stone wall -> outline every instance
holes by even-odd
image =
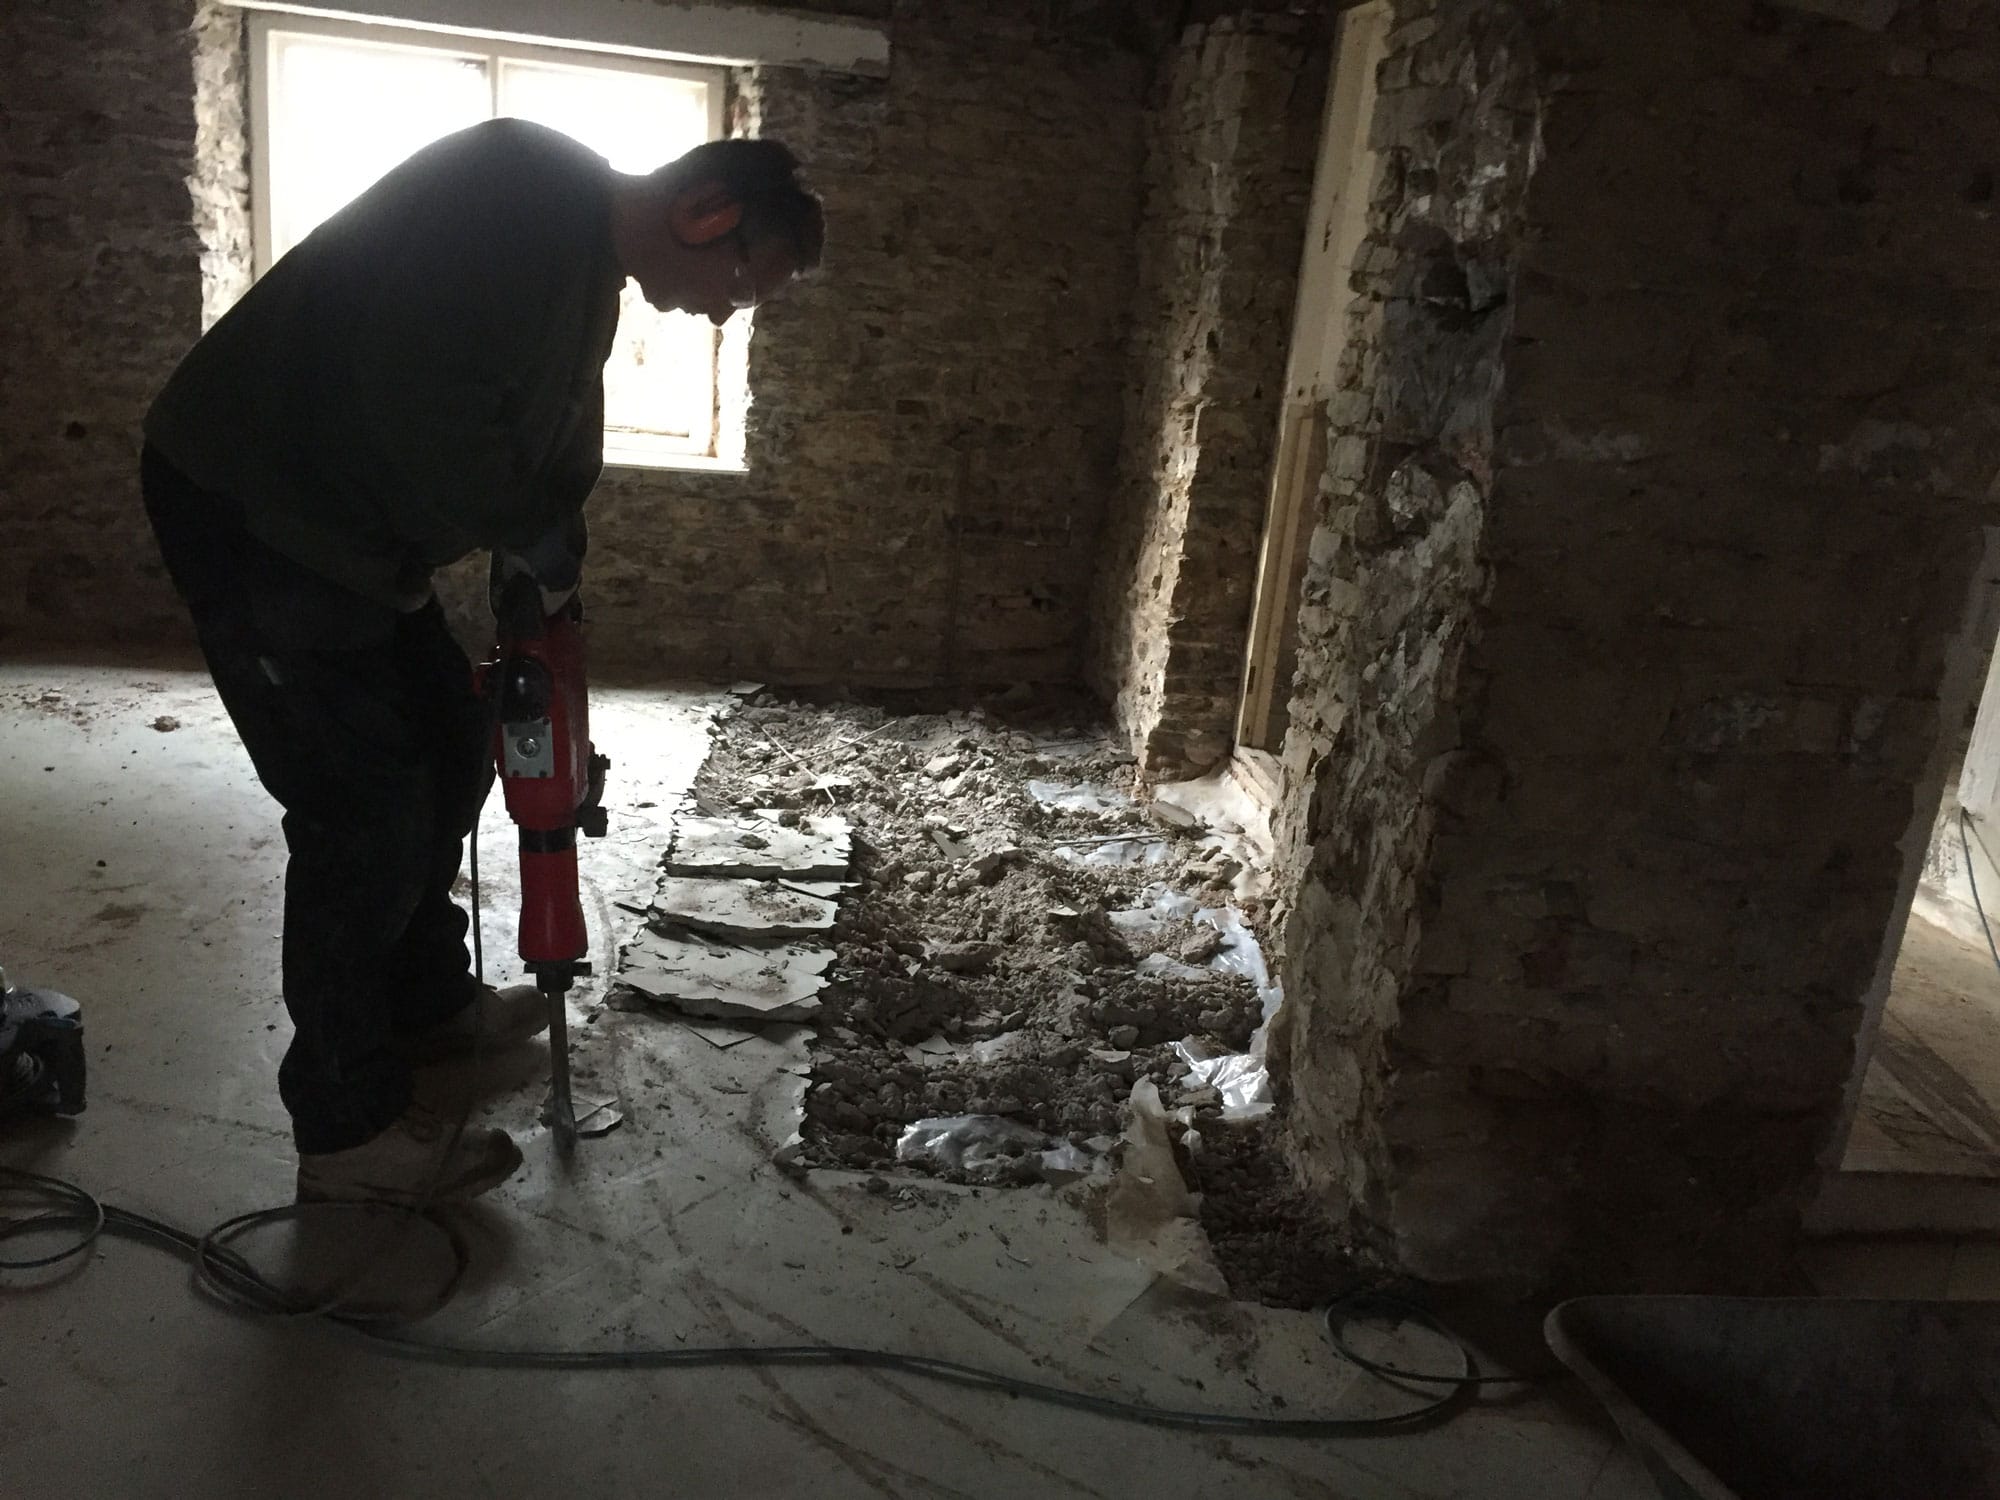
[[[1103,535],[1088,671],[1152,774],[1201,770],[1226,755],[1233,740],[1256,563],[1276,437],[1324,77],[1325,37],[1299,17],[1245,12],[1190,26],[1162,62],[1148,134],[1145,207],[1118,487]]]
[[[772,67],[747,80],[765,129],[797,147],[830,212],[826,263],[818,282],[759,312],[752,342],[747,475],[626,471],[609,474],[592,504],[594,650],[664,672],[881,683],[1072,678],[1077,667],[1089,579],[1089,550],[1114,473],[1139,193],[1140,129],[1157,23],[1131,4],[903,0],[891,9],[893,60],[886,81]],[[152,639],[181,628],[135,503],[132,460],[144,405],[199,330],[203,297],[231,276],[231,111],[241,99],[215,26],[202,29],[201,140],[222,150],[199,170],[188,0],[78,6],[28,0],[0,18],[0,173],[0,273],[16,302],[0,367],[0,545],[36,585],[0,601],[0,641]]]
[[[1391,1050],[1413,975],[1408,943],[1424,897],[1444,786],[1425,788],[1432,762],[1454,748],[1468,637],[1486,580],[1483,551],[1490,504],[1499,388],[1537,141],[1538,103],[1526,29],[1505,10],[1409,5],[1389,41],[1372,141],[1382,158],[1367,242],[1358,257],[1348,339],[1330,407],[1328,456],[1302,596],[1297,687],[1283,759],[1287,789],[1276,831],[1290,897],[1284,937],[1286,1002],[1275,1037],[1282,1079],[1289,1070],[1293,1135],[1307,1179],[1362,1215],[1387,1217],[1390,1184],[1401,1169],[1382,1121],[1400,1078]]]
[[[184,0],[81,5],[71,0],[13,0],[0,8],[0,379],[0,548],[11,582],[0,594],[0,648],[15,649],[29,636],[152,639],[184,628],[158,566],[136,496],[137,424],[156,387],[200,330],[202,253],[185,184],[195,136],[188,30],[195,8]]]
[[[1965,4],[1772,4],[1405,1],[1385,64],[1374,139],[1386,157],[1312,550],[1281,834],[1289,897],[1280,1052],[1302,1171],[1337,1211],[1411,1272],[1448,1279],[1655,1287],[1768,1284],[1778,1273],[1853,1064],[1852,1041],[1908,861],[1928,826],[1924,769],[1959,713],[1937,697],[2000,464],[2000,422],[1987,396],[2000,310],[1991,141],[2000,29],[1992,8]]]
[[[187,186],[193,202],[196,231],[201,244],[201,305],[203,329],[211,326],[249,289],[254,277],[250,121],[251,107],[247,36],[243,10],[218,0],[197,0],[193,21],[194,159]]]
[[[1089,577],[1088,554],[1115,462],[1146,64],[1139,54],[1074,31],[1050,31],[1023,18],[1035,8],[954,1],[897,6],[887,82],[769,69],[752,82],[765,131],[795,144],[828,204],[829,248],[819,282],[759,312],[751,345],[750,476],[610,477],[592,504],[603,551],[590,582],[598,628],[668,668],[794,680],[914,682],[1071,678],[1075,673]]]

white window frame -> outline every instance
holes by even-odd
[[[723,138],[728,70],[724,67],[645,56],[583,44],[540,45],[479,33],[279,11],[253,10],[248,14],[253,274],[260,278],[272,264],[273,239],[271,177],[273,152],[270,101],[273,50],[278,36],[302,34],[481,58],[486,62],[490,94],[488,119],[498,117],[502,61],[525,61],[682,79],[705,85],[709,140]],[[606,428],[604,457],[607,468],[743,470],[742,434],[729,431],[722,412],[743,407],[728,394],[746,380],[748,326],[749,313],[742,313],[716,334],[711,344],[713,409],[706,449],[678,449],[648,435],[633,435]]]

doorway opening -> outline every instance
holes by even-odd
[[[1947,731],[1939,750],[1936,813],[1928,828],[1914,828],[1909,843],[1920,852],[1866,1006],[1837,1165],[1815,1214],[1824,1229],[1953,1233],[2000,1226],[2000,956],[2000,692],[2000,547],[1988,531],[1985,555],[1939,704]]]
[[[1377,69],[1385,54],[1391,16],[1387,0],[1373,0],[1344,14],[1338,28],[1301,267],[1278,441],[1265,517],[1236,732],[1239,778],[1268,801],[1276,795],[1276,761],[1289,721],[1288,701],[1296,659],[1300,593],[1329,433],[1328,410],[1346,341],[1355,260],[1366,236],[1366,214],[1377,163],[1367,135],[1375,104]]]

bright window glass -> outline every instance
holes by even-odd
[[[275,38],[269,109],[274,150],[280,155],[272,177],[270,261],[281,257],[323,221],[410,155],[443,136],[490,117],[492,89],[484,56],[280,33]]]
[[[652,74],[502,58],[498,86],[501,112],[557,128],[605,156],[616,170],[640,173],[708,139],[708,85],[698,81]],[[606,368],[606,450],[615,458],[645,448],[649,442],[682,443],[709,454],[716,417],[713,371],[717,355],[717,330],[702,318],[653,310],[629,281],[622,292],[618,337]],[[689,370],[710,370],[708,380],[689,379]]]
[[[602,155],[620,172],[645,172],[720,134],[721,71],[357,24],[259,17],[258,122],[258,267],[266,267],[406,157],[444,135],[497,115],[523,118],[561,130]],[[650,309],[629,281],[622,293],[619,335],[605,370],[607,461],[644,466],[718,455],[717,361],[744,359],[745,340],[723,341],[705,319]]]

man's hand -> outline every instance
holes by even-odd
[[[516,578],[532,579],[539,591],[544,615],[551,618],[569,605],[580,584],[582,560],[588,541],[580,514],[524,548],[494,549],[489,576],[489,602],[497,618],[501,616],[502,604]]]

